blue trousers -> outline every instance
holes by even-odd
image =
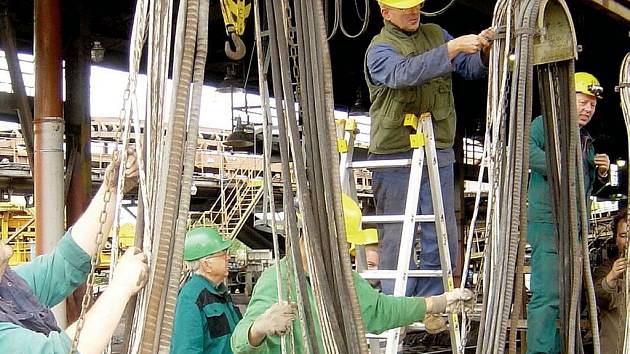
[[[552,354],[560,353],[561,347],[560,333],[556,323],[559,317],[559,260],[553,223],[540,223],[528,222],[528,242],[531,246],[532,251],[531,258],[531,274],[530,287],[532,294],[527,310],[527,321],[528,325],[527,338],[527,354],[543,353]]]
[[[387,169],[373,169],[372,174],[372,187],[376,204],[376,215],[404,215],[409,179],[409,168],[389,168]],[[453,170],[454,154],[453,149],[442,149],[437,151],[438,156],[440,180],[452,268],[456,265],[458,246],[458,234],[454,206],[454,174]],[[434,223],[420,223],[420,227],[416,229],[415,242],[419,242],[421,249],[418,263],[413,253],[409,263],[409,269],[437,270],[441,268],[435,225]],[[380,224],[380,238],[379,242],[380,258],[379,269],[393,270],[397,268],[398,258],[402,229],[402,223]],[[429,296],[444,293],[442,278],[417,278],[409,277],[407,285],[406,296]],[[418,206],[418,214],[433,214],[433,209],[430,185],[426,166],[424,166],[421,181],[416,181],[421,184]],[[401,159],[411,157],[411,152],[404,153],[383,155],[370,155],[369,160]],[[394,280],[385,280],[380,282],[384,293],[392,295],[394,288]]]

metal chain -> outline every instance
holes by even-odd
[[[85,321],[85,314],[91,302],[92,298],[91,293],[92,293],[95,276],[95,271],[98,261],[98,257],[102,249],[103,243],[104,228],[107,218],[107,206],[111,199],[111,186],[110,188],[109,183],[112,173],[111,169],[105,173],[105,175],[103,183],[107,184],[103,199],[104,201],[104,205],[99,217],[99,228],[96,239],[97,248],[94,254],[91,258],[91,270],[87,277],[85,293],[82,300],[81,311],[77,324],[76,331],[72,343],[71,354],[76,352],[80,335]]]
[[[112,188],[110,185],[110,181],[115,170],[106,170],[102,183],[106,186],[105,192],[103,198],[103,208],[99,216],[99,228],[95,242],[96,244],[96,252],[92,255],[90,260],[91,268],[86,281],[86,289],[81,304],[81,310],[80,315],[77,321],[76,331],[72,342],[72,346],[70,352],[72,354],[78,351],[77,350],[80,334],[83,328],[86,312],[92,301],[92,293],[94,284],[96,267],[98,263],[100,254],[103,248],[104,226],[107,220],[108,215],[107,208],[112,196]],[[135,84],[135,79],[130,77],[127,87],[123,94],[123,104],[120,112],[118,129],[115,130],[115,139],[114,137],[115,146],[112,155],[112,163],[116,163],[120,156],[114,155],[118,148],[122,127],[122,121],[127,113],[127,108],[131,95],[130,87]],[[124,167],[119,166],[119,169]],[[112,248],[117,250],[117,247]]]

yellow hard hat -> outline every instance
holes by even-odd
[[[361,230],[361,225],[362,213],[360,208],[358,204],[350,197],[349,197],[345,192],[342,196],[342,202],[345,228],[348,235],[358,230]]]
[[[599,98],[602,98],[603,88],[600,84],[598,80],[591,74],[584,72],[577,72],[574,77],[575,79],[575,88],[576,92],[585,94]]]
[[[403,9],[412,8],[417,6],[423,3],[426,0],[378,0],[379,3],[386,6],[393,8],[399,9]]]
[[[351,237],[352,239],[351,246],[349,250],[350,254],[354,256],[355,252],[356,245],[367,245],[378,244],[379,242],[377,229],[367,229],[365,230],[360,230],[356,233],[352,235],[348,234],[348,242],[350,242]]]

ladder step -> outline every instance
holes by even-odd
[[[362,217],[362,223],[374,223],[378,224],[389,223],[401,223],[405,220],[406,216],[404,215],[377,215],[375,216],[366,216]],[[435,222],[435,215],[415,215],[413,222]]]
[[[392,160],[375,160],[361,161],[349,162],[347,165],[348,168],[358,169],[367,168],[367,169],[374,168],[403,167],[411,166],[411,159],[396,159]]]
[[[365,279],[395,279],[397,275],[398,270],[370,270],[359,273]],[[401,272],[409,277],[438,277],[442,278],[443,274],[442,270],[410,270],[406,271]]]

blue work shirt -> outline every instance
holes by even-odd
[[[467,80],[481,79],[487,75],[487,68],[482,61],[480,53],[472,54],[458,54],[452,61],[448,59],[447,44],[442,45],[433,49],[415,56],[407,57],[400,54],[390,45],[382,43],[371,46],[367,53],[366,63],[372,83],[376,85],[383,85],[396,89],[417,86],[421,85],[427,81],[451,72],[455,72]],[[446,43],[454,38],[447,31],[443,30]]]

